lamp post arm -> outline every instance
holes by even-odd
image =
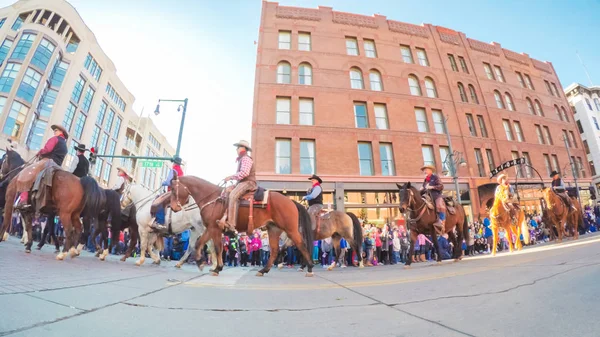
[[[178,138],[178,140],[175,157],[180,157],[180,153],[182,138],[184,126],[186,114],[188,100],[187,98],[183,100],[184,104],[183,105],[183,109],[180,127]]]
[[[443,122],[444,130],[446,134],[448,143],[450,160],[449,159],[448,165],[450,165],[449,169],[453,179],[457,196],[457,199],[460,205],[462,202],[458,182],[458,178],[457,171],[455,166],[454,157],[454,151],[453,151],[451,139],[447,125],[448,116],[445,116],[442,118]]]

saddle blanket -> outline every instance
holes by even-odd
[[[240,201],[239,206],[244,207],[249,207],[249,199],[250,195],[253,195],[252,199],[253,201],[253,207],[258,208],[266,208],[268,202],[270,191],[265,189],[259,186],[256,191],[246,194]]]

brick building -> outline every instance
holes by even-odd
[[[468,38],[465,34],[446,28],[428,24],[416,25],[390,20],[381,15],[367,16],[338,12],[329,7],[315,9],[280,6],[273,2],[263,2],[257,57],[252,131],[252,142],[258,179],[262,186],[282,191],[295,198],[304,194],[309,185],[306,178],[314,172],[324,178],[325,204],[358,213],[375,222],[402,217],[397,212],[397,182],[422,182],[421,166],[425,163],[433,163],[439,172],[446,171],[450,163],[446,128],[450,135],[453,149],[466,165],[458,165],[457,175],[462,200],[470,216],[484,215],[496,182],[488,177],[490,170],[505,161],[524,156],[548,184],[551,169],[561,170],[569,161],[562,135],[566,135],[573,159],[582,165],[581,185],[589,185],[589,169],[577,130],[560,82],[552,65],[503,48],[497,43],[490,44]],[[519,196],[529,211],[538,207],[540,179],[532,169],[521,167],[508,170],[513,183],[518,172]],[[447,194],[454,194],[452,177],[445,176]]]

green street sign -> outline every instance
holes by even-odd
[[[142,168],[161,168],[163,165],[163,161],[151,160],[141,160],[140,163]]]

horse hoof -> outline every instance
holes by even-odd
[[[328,271],[332,271],[334,267],[333,266],[329,266],[327,269]]]
[[[174,266],[179,269],[181,268],[181,264],[178,263]]]
[[[70,248],[69,252],[69,256],[72,258],[76,257],[77,256],[75,248]]]
[[[215,271],[211,272],[211,276],[215,276],[215,277],[219,276],[219,273],[217,272],[213,272]]]
[[[277,265],[277,267],[280,271],[282,269],[284,265],[282,264],[284,263],[281,263]]]
[[[126,261],[126,257],[124,255],[120,260],[121,262],[125,262]]]
[[[3,236],[3,240],[1,241],[7,241],[9,237],[8,233],[6,231]]]
[[[26,253],[31,253],[31,250],[30,249],[26,249],[25,252]]]
[[[40,250],[43,248],[39,246],[38,247],[37,245],[36,250]]]
[[[101,261],[105,261],[106,256],[105,258],[105,256],[100,256],[99,259]]]
[[[153,264],[158,265],[160,265],[161,261],[160,259],[156,261],[153,261]]]
[[[441,261],[437,261],[436,265],[439,266],[443,265],[442,264],[442,262]]]
[[[134,264],[137,266],[141,266],[141,262],[139,261],[138,261]]]
[[[56,257],[56,259],[61,261],[65,258],[64,257],[65,254],[61,252],[62,253],[59,253]]]
[[[307,272],[305,275],[305,277],[313,277],[314,276],[314,272]]]
[[[462,260],[460,259],[456,258],[458,259],[454,259],[454,262],[458,262]]]
[[[304,272],[304,269],[302,268],[298,268],[297,271],[300,272]]]
[[[256,274],[257,277],[263,277],[264,275],[264,273],[258,272]]]
[[[410,265],[406,265],[402,268],[406,269],[410,269],[412,267]]]
[[[204,264],[200,264],[202,265],[198,265],[198,268],[200,272],[202,272],[205,266]]]

